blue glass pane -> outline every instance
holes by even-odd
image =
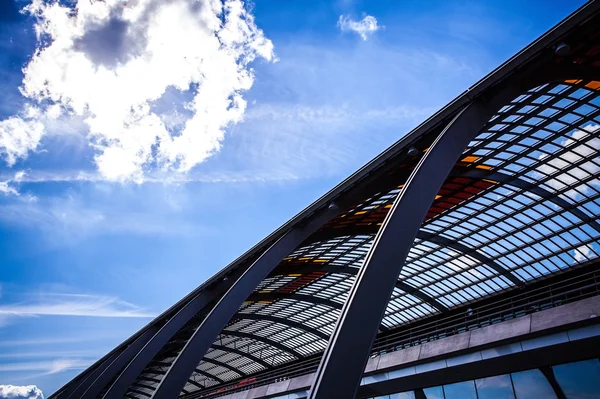
[[[475,380],[478,397],[480,399],[515,399],[509,374],[496,376]]]
[[[554,374],[560,386],[568,399],[600,399],[600,362],[596,359],[592,360],[577,362],[553,367]]]
[[[415,395],[413,391],[407,391],[409,392],[405,392],[393,394],[390,395],[390,399],[415,399]]]
[[[462,382],[448,385],[444,385],[444,391],[446,399],[477,399],[474,382],[472,381],[466,381]]]
[[[552,388],[547,380],[540,370],[535,369],[517,373],[513,373],[512,377],[517,399],[529,399],[533,398],[548,399],[557,399]]]
[[[440,386],[437,387],[432,387],[423,389],[424,394],[427,399],[444,399],[443,388]]]

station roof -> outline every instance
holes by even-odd
[[[516,85],[524,90],[498,110],[464,151],[439,192],[422,225],[397,282],[380,325],[382,333],[504,293],[592,261],[600,255],[600,21],[598,2],[592,1],[464,93],[393,146],[268,237],[151,323],[162,324],[199,292],[219,286],[225,277],[239,274],[271,244],[287,230],[343,196],[360,194],[359,200],[313,234],[283,260],[243,304],[199,363],[181,395],[204,391],[322,353],[358,271],[386,215],[418,161],[447,123],[471,100],[492,94],[501,85]],[[138,377],[126,397],[148,398],[208,311],[204,309],[176,334]],[[556,54],[557,43],[567,43],[570,51]]]

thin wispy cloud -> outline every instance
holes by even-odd
[[[383,28],[379,25],[377,19],[373,16],[369,15],[365,15],[362,20],[353,20],[350,16],[344,15],[340,15],[338,20],[337,25],[342,32],[352,32],[359,35],[362,39],[366,41],[369,36]]]
[[[10,352],[0,353],[0,359],[4,359],[3,362],[7,359],[22,359],[33,358],[37,359],[58,358],[74,358],[93,357],[97,357],[104,354],[99,350],[82,350],[46,351],[37,351],[23,352]],[[2,343],[1,342],[0,346],[8,346]]]
[[[15,317],[67,316],[72,317],[92,317],[115,318],[149,318],[154,317],[154,315],[132,304],[115,297],[77,294],[67,294],[46,293],[36,295],[35,299],[16,303],[6,304],[0,304],[0,316]]]
[[[274,61],[273,45],[258,27],[241,0],[201,1],[172,0],[167,2],[156,0],[125,2],[118,0],[93,1],[79,0],[71,6],[65,3],[34,0],[24,9],[37,20],[38,49],[25,67],[21,92],[29,101],[20,114],[0,121],[0,154],[9,166],[39,147],[49,121],[68,118],[84,121],[89,142],[95,150],[95,163],[100,173],[108,179],[123,181],[142,181],[146,170],[154,168],[186,172],[219,151],[227,127],[242,120],[246,106],[243,93],[253,86],[254,76],[249,64],[257,58]],[[153,108],[169,87],[188,95],[190,99],[177,105],[189,115],[179,130],[170,130],[163,120],[169,118],[171,112]]]
[[[83,369],[89,366],[93,361],[90,359],[70,359],[67,358],[63,359],[58,359],[47,361],[19,362],[0,364],[0,372],[42,372],[42,374],[37,374],[36,376],[60,373],[67,370],[78,369]]]

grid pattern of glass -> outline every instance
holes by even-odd
[[[593,260],[600,254],[600,226],[596,221],[600,212],[600,81],[568,80],[535,87],[504,106],[469,145],[436,198],[414,243],[383,318],[380,330],[393,329],[415,320],[475,301],[481,298]],[[327,224],[310,240],[285,258],[272,274],[260,284],[223,331],[190,378],[183,394],[245,378],[253,373],[319,353],[323,351],[349,290],[382,222],[404,183],[398,180],[392,188],[372,196]],[[126,396],[134,398],[148,397],[178,353],[166,351],[147,368]]]
[[[600,224],[596,221],[600,214],[600,81],[574,79],[545,84],[529,90],[501,108],[466,149],[437,196],[414,243],[382,320],[381,331],[397,328],[413,321],[476,301],[482,298],[594,260],[600,253]],[[327,224],[281,262],[244,303],[192,374],[182,395],[237,380],[242,383],[254,373],[322,352],[353,282],[392,203],[404,186],[405,178],[390,183],[389,187],[361,202]],[[132,398],[149,397],[201,319],[200,315],[175,336],[138,378],[125,396]]]

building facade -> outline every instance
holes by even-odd
[[[380,155],[233,262],[59,390],[51,398],[213,398],[240,399],[265,398],[479,398],[600,398],[600,156],[600,2],[592,0],[466,91]]]

